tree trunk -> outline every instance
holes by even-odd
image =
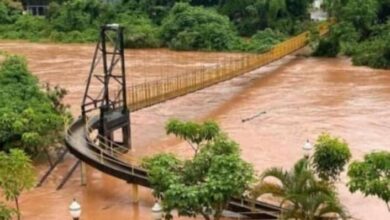
[[[15,202],[17,213],[17,219],[20,220],[20,213],[19,206],[18,197],[15,197]]]
[[[45,148],[44,152],[45,152],[47,159],[50,165],[50,167],[53,167],[53,163],[51,159],[50,155],[47,149]]]
[[[206,220],[210,220],[210,217],[206,214],[202,212],[201,213],[201,214],[204,218]]]
[[[214,219],[215,220],[219,220],[221,218],[223,209],[217,209],[219,210],[215,210]]]

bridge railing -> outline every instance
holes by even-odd
[[[267,52],[260,54],[249,54],[245,57],[233,60],[208,68],[203,68],[199,70],[185,74],[178,75],[144,83],[132,86],[127,89],[127,98],[130,111],[135,111],[164,101],[184,95],[209,86],[235,77],[256,69],[281,58],[307,45],[310,37],[310,32],[305,32],[298,35],[278,44]],[[329,29],[329,23],[323,23],[318,26],[318,31],[321,36],[327,33]]]

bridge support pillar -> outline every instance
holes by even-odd
[[[138,186],[137,184],[132,184],[132,198],[133,196],[132,202],[134,203],[138,203],[139,201]]]
[[[85,178],[87,178],[86,171],[86,164],[83,162],[81,162],[80,165],[80,170],[81,180],[81,184],[82,186],[86,186],[87,179]]]

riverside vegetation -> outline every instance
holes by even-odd
[[[246,52],[265,52],[273,46],[287,38],[310,28],[314,25],[310,20],[310,9],[314,0],[161,0],[133,0],[111,1],[87,0],[52,0],[49,5],[47,14],[43,17],[22,14],[21,0],[1,0],[0,5],[0,38],[7,39],[25,39],[33,41],[49,41],[69,43],[74,42],[93,42],[97,40],[99,26],[104,23],[118,23],[124,25],[126,32],[126,46],[130,48],[145,48],[168,47],[175,50],[241,51]],[[351,56],[354,64],[386,69],[390,67],[390,0],[324,0],[323,9],[328,11],[330,17],[336,18],[337,24],[332,28],[329,37],[319,40],[314,50],[313,56],[326,56],[331,57],[339,54]]]

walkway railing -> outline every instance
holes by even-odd
[[[266,53],[258,54],[253,54],[209,68],[204,68],[197,71],[165,78],[136,85],[128,88],[128,92],[127,97],[129,108],[132,112],[155,104],[187,94],[207,87],[212,85],[235,77],[264,66],[285,56],[307,45],[309,42],[310,33],[307,31],[278,44]],[[329,29],[329,23],[323,23],[318,26],[319,35],[321,36],[327,33]]]

